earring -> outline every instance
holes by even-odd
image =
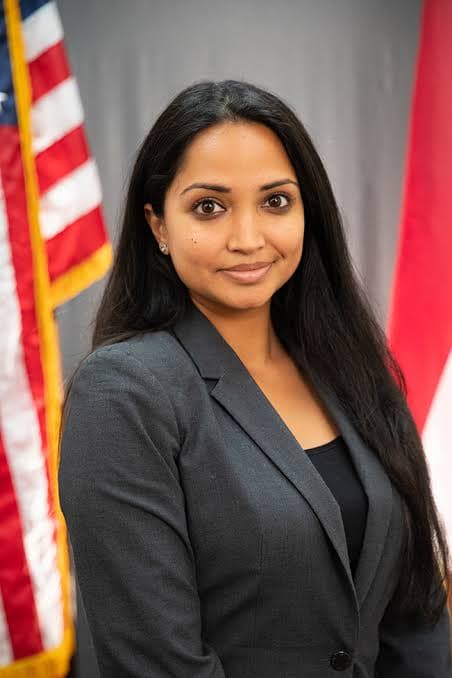
[[[166,243],[160,242],[159,241],[159,245],[160,251],[164,254],[168,254],[168,247]]]

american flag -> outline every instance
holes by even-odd
[[[107,237],[101,206],[101,191],[96,166],[89,151],[83,125],[83,112],[76,82],[72,76],[64,48],[62,27],[55,2],[40,0],[0,0],[0,673],[0,678],[61,678],[66,675],[74,649],[74,609],[66,531],[58,500],[57,477],[58,436],[63,388],[55,309],[105,274],[111,263],[111,245]]]

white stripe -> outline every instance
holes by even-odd
[[[1,596],[0,597],[0,668],[4,667],[12,663],[14,658],[12,647],[10,639],[7,621]]]
[[[0,184],[0,288],[1,292],[0,321],[0,427],[22,524],[24,548],[31,580],[44,648],[48,649],[59,645],[63,638],[63,615],[61,581],[57,565],[57,551],[54,532],[56,525],[55,519],[51,517],[48,500],[48,481],[38,419],[24,362],[20,309],[12,260],[2,185]]]
[[[90,159],[66,176],[41,196],[40,207],[40,217],[41,233],[45,239],[50,239],[76,220],[99,205],[102,198],[100,182],[96,166],[94,160]]]
[[[32,108],[31,118],[32,122],[33,150],[36,155],[64,136],[83,122],[83,110],[77,85],[72,75],[36,101]]]
[[[26,57],[27,61],[32,61],[48,49],[59,42],[63,39],[63,29],[55,2],[52,1],[45,4],[35,11],[22,22],[22,27]]]
[[[449,542],[452,547],[452,494],[451,489],[452,467],[452,352],[451,349],[442,374],[423,430],[422,438],[430,470],[433,493],[440,513],[444,521]]]

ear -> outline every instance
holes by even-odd
[[[167,234],[166,227],[164,223],[164,219],[161,217],[157,217],[154,213],[152,207],[150,203],[146,203],[144,206],[144,212],[145,218],[157,242],[158,243],[163,242],[167,243]]]

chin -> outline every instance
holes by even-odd
[[[233,297],[228,297],[221,300],[221,303],[225,306],[239,310],[253,309],[265,306],[270,303],[271,298],[267,295],[249,294],[238,294]]]
[[[219,309],[244,310],[255,309],[266,306],[270,303],[272,295],[262,289],[258,290],[257,288],[252,289],[251,286],[247,289],[243,286],[238,286],[238,290],[217,290],[213,288],[201,290],[192,288],[192,293],[199,302],[212,310],[216,307]]]

